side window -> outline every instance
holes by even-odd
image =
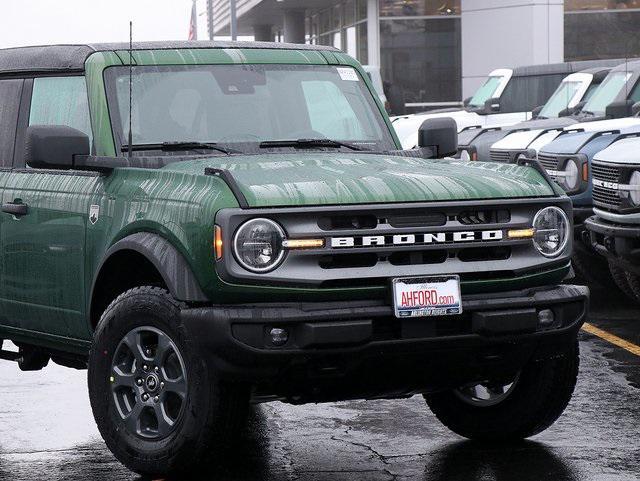
[[[85,78],[78,76],[71,77],[46,77],[34,79],[29,120],[29,125],[65,125],[81,131],[88,135],[92,146],[92,135],[89,112],[88,99]]]
[[[630,98],[634,103],[639,102],[640,102],[640,81],[638,81],[634,87],[631,93]]]
[[[8,167],[12,166],[17,123],[23,80],[13,79],[8,80],[0,80],[0,166]]]
[[[301,83],[306,102],[311,129],[320,133],[331,139],[342,140],[348,139],[359,140],[367,138],[359,118],[346,98],[339,88],[331,82],[323,81],[306,81]]]
[[[538,106],[544,105],[549,98],[554,92],[564,77],[564,75],[551,74],[547,75],[538,75],[514,77],[510,80],[501,97],[501,112],[506,113],[531,111]]]

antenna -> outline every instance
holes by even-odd
[[[132,135],[132,66],[133,62],[132,55],[132,43],[133,33],[132,21],[130,21],[129,56],[129,121],[128,144],[128,157],[131,158],[132,154],[132,142],[133,144]]]

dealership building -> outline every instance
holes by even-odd
[[[333,45],[357,58],[361,63],[380,66],[383,79],[402,91],[405,102],[412,109],[457,102],[473,93],[487,73],[496,68],[598,58],[619,58],[640,56],[640,0],[236,0],[237,34],[254,36],[256,40]],[[228,35],[230,23],[229,0],[213,0],[213,24],[216,35]]]

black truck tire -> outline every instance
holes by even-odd
[[[577,277],[576,281],[584,281],[587,286],[594,286],[607,287],[611,285],[612,281],[612,275],[609,269],[606,259],[594,252],[590,254],[579,249],[575,249],[572,256],[572,263]]]
[[[636,302],[640,301],[640,298],[636,296],[632,289],[630,285],[629,279],[625,270],[613,262],[609,262],[609,269],[613,280],[616,286],[628,297]]]
[[[189,348],[190,340],[179,316],[181,305],[164,288],[141,286],[127,291],[114,300],[104,312],[96,329],[89,360],[88,382],[91,405],[98,428],[105,442],[117,459],[130,469],[145,476],[176,476],[193,474],[216,466],[237,436],[248,408],[248,395],[243,388],[224,385],[217,381],[206,367],[206,363]]]
[[[425,395],[426,402],[437,418],[452,431],[466,438],[490,442],[503,442],[520,440],[542,432],[556,421],[569,403],[575,387],[579,368],[579,349],[577,339],[562,357],[528,363],[522,370],[507,397],[493,405],[476,405],[462,398],[455,390],[451,390]]]
[[[636,301],[636,302],[640,302],[640,276],[633,272],[628,271],[624,271],[631,295],[632,299]]]

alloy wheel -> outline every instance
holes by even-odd
[[[136,328],[127,333],[117,347],[112,363],[110,378],[112,396],[116,409],[128,432],[146,439],[155,440],[166,438],[174,429],[184,410],[188,393],[187,375],[183,358],[176,344],[166,333],[154,327],[146,326]]]
[[[496,405],[505,400],[513,391],[518,381],[519,375],[517,375],[512,382],[505,384],[487,381],[466,385],[459,388],[454,391],[457,396],[463,401],[469,404],[481,407],[486,407]]]

